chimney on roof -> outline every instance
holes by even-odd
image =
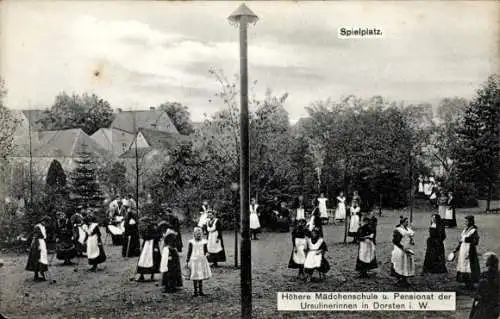
[[[155,107],[150,107],[150,110],[155,110]]]
[[[117,108],[118,113],[122,112],[123,111],[122,108]]]

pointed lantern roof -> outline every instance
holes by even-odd
[[[247,23],[256,23],[258,20],[258,16],[253,12],[244,4],[244,3],[240,5],[238,9],[231,14],[228,18],[229,21],[233,23],[238,23],[240,22],[242,17],[245,17]]]

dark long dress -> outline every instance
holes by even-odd
[[[73,230],[71,224],[69,220],[65,218],[66,219],[59,220],[57,226],[57,237],[58,241],[56,247],[56,258],[60,260],[64,260],[64,261],[73,259],[77,256],[77,252],[75,244],[73,240]]]
[[[367,239],[374,243],[374,232],[372,226],[368,224],[366,224],[361,226],[358,230],[357,237],[358,243],[359,241],[358,252],[358,257],[356,263],[356,271],[366,271],[377,268],[378,267],[377,262],[375,255],[374,253],[373,258],[370,262],[365,262],[360,259],[360,255],[362,243],[365,240],[361,240],[362,237],[373,235],[373,238],[369,239]]]
[[[208,261],[211,263],[221,262],[225,262],[226,261],[226,257],[224,245],[223,241],[222,230],[219,220],[215,218],[215,219],[211,220],[207,222],[207,229],[215,226],[215,230],[217,231],[217,238],[220,242],[222,249],[220,252],[216,253],[210,253],[210,251],[207,257]]]
[[[471,283],[476,283],[479,281],[480,273],[480,268],[478,256],[476,247],[479,243],[479,236],[476,225],[471,227],[477,230],[470,236],[465,238],[464,243],[470,243],[469,254],[469,260],[471,272],[470,273],[457,271],[457,281],[466,283],[470,284]]]
[[[146,274],[150,274],[152,275],[160,272],[161,254],[159,246],[160,236],[156,230],[153,225],[149,225],[147,228],[143,237],[144,242],[143,243],[140,256],[138,263],[137,269],[137,273],[142,275]],[[147,256],[152,258],[153,262],[152,267],[144,267],[142,264],[142,257],[143,253],[146,255],[151,253],[150,251],[144,251],[147,242],[151,242],[152,240],[152,256]]]
[[[140,247],[138,220],[135,215],[129,214],[125,220],[124,228],[125,228],[123,245],[122,248],[122,257],[139,257],[141,252]],[[131,224],[132,219],[135,223]]]
[[[278,228],[280,232],[289,232],[290,230],[290,212],[288,208],[284,207],[280,207],[279,212],[277,223],[277,228]]]
[[[500,314],[499,291],[499,283],[498,270],[493,269],[481,274],[477,292],[475,296],[473,306],[470,313],[469,319],[497,319]]]
[[[162,284],[166,290],[172,291],[179,287],[183,287],[183,282],[180,261],[179,256],[177,250],[175,246],[178,241],[175,237],[178,236],[171,234],[166,236],[164,241],[165,245],[169,249],[168,260],[168,271],[163,273],[162,278]]]
[[[308,234],[308,230],[304,227],[296,227],[292,232],[292,247],[293,247],[288,266],[288,268],[295,269],[300,268],[298,267],[303,267],[303,263],[302,265],[297,264],[294,260],[293,257],[294,253],[293,251],[295,248],[295,239],[297,238],[301,238],[305,239]]]
[[[177,234],[176,239],[175,246],[178,252],[182,252],[183,248],[183,245],[181,231],[180,222],[178,218],[174,215],[172,214],[168,214],[164,217],[163,221],[164,219],[174,232],[175,231]]]
[[[31,245],[27,264],[25,269],[28,271],[39,272],[44,272],[48,270],[48,265],[40,262],[41,251],[40,240],[46,241],[39,227],[35,225],[35,229]]]
[[[423,273],[446,273],[447,269],[445,263],[445,250],[443,241],[446,239],[446,235],[445,231],[444,226],[439,226],[435,227],[429,227],[429,236],[427,240],[427,248],[423,268]]]

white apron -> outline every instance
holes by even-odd
[[[426,196],[430,196],[432,193],[432,185],[431,187],[430,183],[425,183],[424,186],[424,193]]]
[[[356,214],[361,210],[358,208],[351,208],[351,213],[349,227],[348,233],[356,233],[358,230],[360,226],[360,220],[359,215]]]
[[[422,182],[419,182],[418,187],[418,192],[420,193],[424,193],[424,187]]]
[[[295,263],[300,265],[305,263],[306,256],[305,254],[305,250],[307,245],[307,241],[306,238],[295,238],[295,247],[293,255],[293,260]]]
[[[308,223],[307,224],[309,231],[312,231],[313,230],[315,225],[314,224],[314,215],[312,215]]]
[[[447,207],[444,215],[444,219],[447,220],[453,220],[453,209],[451,207]]]
[[[323,242],[323,239],[320,238],[314,245],[311,240],[308,237],[307,241],[308,251],[307,255],[305,259],[304,266],[305,269],[313,269],[321,267],[322,255],[323,254],[319,253],[319,249]]]
[[[328,218],[327,208],[326,204],[327,198],[318,198],[318,208],[320,212],[320,217],[323,218]]]
[[[85,242],[86,232],[88,228],[87,229],[87,225],[79,225],[78,227],[77,225],[78,233],[78,241],[82,246]]]
[[[469,243],[465,243],[465,238],[470,237],[476,230],[475,228],[469,229],[471,230],[464,229],[461,235],[461,242],[457,257],[457,272],[466,273],[472,273],[470,265],[469,255],[470,251],[470,248],[471,244]]]
[[[96,235],[97,234],[91,235],[94,230],[98,225],[97,223],[93,223],[88,227],[87,232],[88,236],[87,241],[87,255],[88,259],[94,259],[98,257],[99,255],[98,236]]]
[[[162,251],[162,254],[160,266],[160,272],[165,273],[163,272],[168,272],[168,267],[169,253],[169,249],[168,247],[164,247]],[[151,265],[150,267],[152,267]]]
[[[154,264],[153,261],[153,256],[154,240],[152,239],[145,241],[145,242],[139,258],[138,266],[144,268],[152,268]]]
[[[38,239],[39,246],[40,252],[40,256],[38,262],[42,263],[43,264],[48,265],[48,254],[46,244],[46,240],[45,242],[46,236],[46,230],[44,225],[39,224],[36,226],[38,226],[42,234],[43,238]]]
[[[359,254],[358,256],[360,260],[361,261],[365,263],[370,263],[375,257],[375,245],[372,240],[368,239],[365,239],[359,243]],[[370,238],[373,238],[374,234],[370,234]]]
[[[398,247],[394,245],[391,259],[395,272],[400,275],[407,277],[415,275],[415,269],[414,256],[406,253]],[[410,244],[411,238],[414,234],[414,231],[410,229],[411,228],[406,229],[401,226],[395,229],[401,233],[402,237],[401,241],[401,245],[406,249],[410,248]]]
[[[208,241],[207,248],[208,252],[213,254],[221,252],[223,249],[220,241],[218,238],[218,232],[216,229],[216,223],[218,222],[217,219],[213,222],[212,227],[207,224],[208,236]]]
[[[199,217],[198,227],[202,228],[203,227],[206,225],[207,221],[207,214],[208,216],[207,212],[201,212],[200,219]]]
[[[250,229],[254,229],[252,230],[258,229],[261,227],[258,215],[257,213],[258,205],[255,205],[253,208],[251,204],[250,207]]]
[[[305,212],[303,208],[298,208],[296,212],[296,220],[305,219]]]
[[[338,202],[339,200],[335,215],[335,219],[345,219],[346,217],[346,213],[345,198],[343,197],[337,197]]]

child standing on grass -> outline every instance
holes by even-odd
[[[178,253],[176,247],[177,239],[177,235],[173,233],[166,234],[164,241],[165,245],[164,246],[161,261],[160,271],[163,273],[162,282],[163,287],[164,285],[164,293],[172,293],[177,291],[179,287],[182,287],[182,276],[180,262]]]
[[[193,280],[194,292],[194,297],[201,296],[205,296],[203,290],[202,281],[208,279],[212,276],[209,263],[207,257],[208,254],[207,241],[202,238],[203,233],[201,228],[197,227],[194,230],[194,238],[189,241],[188,248],[187,258],[186,262],[190,270],[190,280]]]
[[[304,263],[304,267],[306,274],[306,282],[310,282],[315,269],[319,272],[320,280],[325,280],[325,274],[330,270],[330,266],[324,255],[327,250],[327,247],[323,239],[319,234],[319,230],[315,228],[311,233],[311,238],[307,238],[307,253],[306,258]]]
[[[290,259],[289,263],[288,268],[294,269],[299,268],[298,278],[302,278],[304,275],[304,264],[306,256],[305,252],[307,245],[307,239],[308,229],[306,228],[306,224],[305,219],[299,219],[296,227],[292,232],[292,240],[293,250]]]

